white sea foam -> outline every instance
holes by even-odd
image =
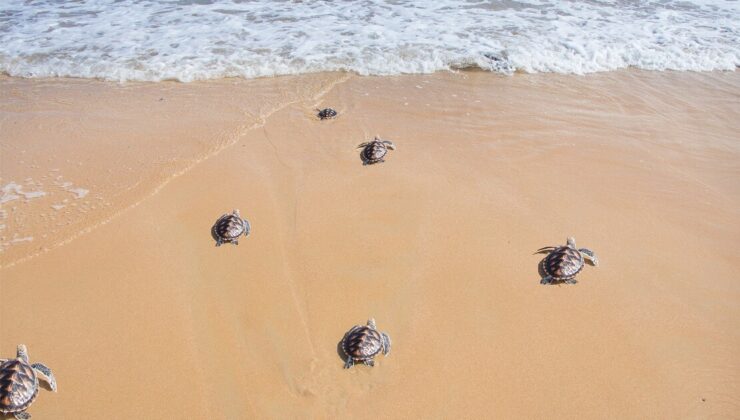
[[[75,187],[73,183],[68,181],[63,181],[63,176],[59,175],[54,182],[54,184],[60,187],[64,190],[70,193],[74,194],[76,199],[80,199],[85,197],[89,192],[89,190],[83,188]]]
[[[735,70],[740,63],[740,2],[720,0],[691,1],[659,0],[651,2],[622,0],[435,0],[397,1],[360,0],[296,2],[280,0],[247,1],[243,0],[94,0],[74,3],[61,0],[3,0],[0,4],[0,71],[24,77],[68,76],[120,80],[155,80],[172,79],[186,81],[234,76],[253,77],[338,70],[369,74],[426,73],[445,69],[475,66],[505,74],[517,70],[531,72],[583,73],[612,70],[631,66],[654,70]]]
[[[14,238],[9,242],[13,243],[26,242],[33,241],[33,236],[29,236],[25,237],[16,237]]]
[[[68,191],[74,194],[76,199],[80,199],[85,197],[89,192],[89,190],[81,188],[71,188],[66,191]]]
[[[24,187],[20,185],[13,182],[10,182],[1,188],[2,194],[0,197],[0,204],[4,204],[4,203],[18,199],[22,197],[28,200],[44,196],[48,193],[41,191],[24,191]]]

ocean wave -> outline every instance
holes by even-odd
[[[7,0],[0,4],[0,71],[16,77],[72,77],[150,81],[171,80],[188,81],[229,77],[247,78],[328,71],[350,71],[365,75],[387,75],[430,72],[471,67],[508,74],[518,71],[583,74],[632,67],[653,70],[707,71],[736,69],[740,62],[740,4],[735,1],[564,1],[526,0],[471,1],[459,0],[419,1],[230,1],[188,0],[172,1],[98,0],[74,3],[57,0]]]

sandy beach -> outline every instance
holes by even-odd
[[[312,418],[736,418],[740,412],[740,256],[740,75],[736,72],[656,72],[625,70],[587,75],[531,74],[500,75],[481,71],[378,77],[341,73],[200,82],[116,83],[91,80],[0,78],[0,226],[0,357],[12,357],[19,342],[28,346],[31,359],[52,367],[60,387],[56,394],[44,389],[29,411],[35,419]],[[569,235],[599,255],[599,267],[586,266],[575,285],[541,286],[536,248],[563,244]],[[346,330],[371,317],[393,339],[393,351],[372,368],[360,365],[345,371],[338,344]],[[236,208],[252,223],[252,234],[235,245],[214,246],[209,229],[220,215]],[[383,164],[363,166],[356,145],[377,135],[396,144]],[[330,106],[340,113],[336,120],[318,121],[314,110]]]

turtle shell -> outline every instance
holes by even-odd
[[[334,109],[330,108],[326,108],[319,111],[318,116],[321,120],[326,119],[333,118],[337,116],[337,112]]]
[[[17,413],[25,411],[37,397],[39,389],[37,377],[32,367],[27,363],[20,359],[11,359],[0,364],[0,413]]]
[[[543,261],[543,269],[547,275],[551,276],[557,280],[565,280],[573,278],[581,271],[584,266],[584,258],[578,250],[568,246],[561,246],[549,253]]]
[[[358,325],[349,330],[345,335],[342,341],[342,349],[348,356],[355,360],[367,360],[372,358],[378,354],[383,348],[383,338],[378,330],[365,326]]]
[[[217,220],[213,228],[213,231],[215,235],[225,241],[230,241],[235,239],[245,233],[245,221],[237,214],[225,214]]]
[[[362,156],[366,161],[370,162],[374,162],[379,160],[383,158],[387,153],[387,146],[381,141],[374,141],[366,145],[362,152]]]

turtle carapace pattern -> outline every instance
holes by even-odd
[[[238,209],[236,209],[230,214],[224,214],[216,221],[212,228],[212,235],[216,242],[216,246],[219,246],[224,243],[233,243],[234,245],[238,245],[238,240],[241,235],[248,236],[251,230],[251,227],[249,222],[241,217]]]
[[[369,366],[374,366],[374,357],[381,352],[385,355],[389,354],[391,347],[391,340],[387,334],[377,331],[375,321],[371,317],[365,325],[356,325],[349,330],[344,336],[341,343],[342,350],[347,356],[345,363],[344,368],[351,368],[356,363],[361,362]]]
[[[317,115],[321,120],[334,118],[338,115],[337,111],[331,108],[323,108],[325,109],[318,110],[318,114]]]
[[[57,387],[55,379],[50,369],[41,363],[29,364],[26,346],[21,344],[17,348],[17,356],[13,359],[0,359],[0,414],[13,414],[16,419],[30,419],[31,415],[26,411],[38,396],[39,390],[39,379],[47,382],[52,391],[56,392]]]
[[[395,150],[395,146],[391,141],[383,140],[376,136],[374,140],[360,144],[357,148],[364,148],[361,152],[361,156],[364,165],[368,165],[383,162],[388,150]]]
[[[577,249],[574,237],[568,237],[566,246],[560,246],[556,247],[552,246],[539,249],[536,253],[548,252],[548,254],[542,261],[542,269],[545,275],[541,280],[541,284],[550,284],[554,282],[564,282],[570,284],[576,284],[575,276],[583,269],[585,260],[590,261],[594,266],[598,266],[598,259],[593,251],[585,248]]]

